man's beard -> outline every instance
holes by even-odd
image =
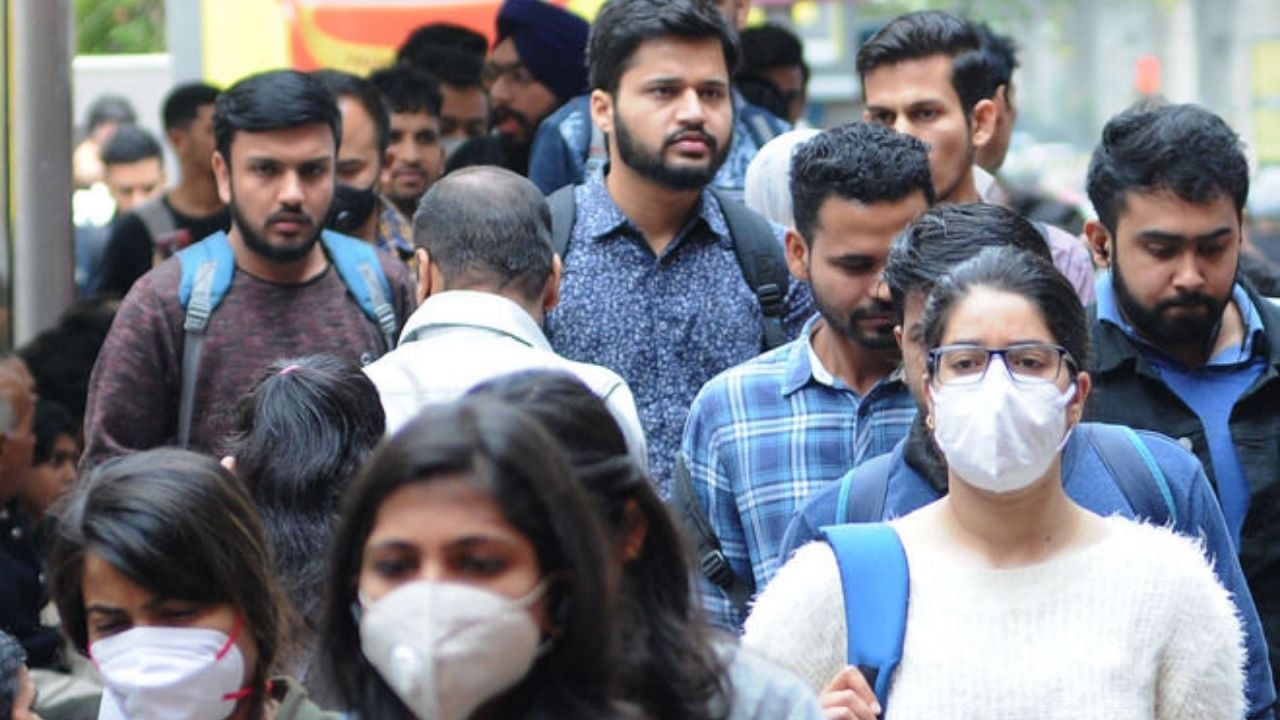
[[[297,220],[315,229],[310,238],[300,245],[281,247],[270,244],[247,220],[240,212],[235,202],[233,193],[230,209],[234,225],[239,231],[247,249],[268,260],[282,264],[297,262],[305,258],[311,251],[320,236],[322,227],[315,224],[311,218],[300,211],[278,211],[268,216],[265,224],[269,225],[274,221],[285,217]]]
[[[715,137],[700,128],[685,128],[672,133],[664,139],[661,147],[655,152],[636,141],[616,109],[613,115],[614,132],[612,140],[616,143],[620,161],[639,175],[665,187],[677,190],[691,190],[704,188],[710,183],[727,157],[730,141],[721,146]],[[711,154],[707,163],[702,166],[671,166],[664,160],[663,150],[677,142],[677,138],[685,137],[693,134],[707,144]]]
[[[815,291],[814,297],[817,307],[827,326],[840,335],[870,350],[886,350],[896,347],[892,320],[883,326],[883,331],[868,333],[860,330],[860,323],[864,320],[880,316],[893,318],[893,307],[887,302],[876,299],[869,300],[855,308],[843,317],[824,303]]]
[[[976,147],[970,142],[966,140],[966,150],[963,165],[963,170],[958,174],[950,185],[946,188],[935,188],[935,195],[938,202],[953,202],[954,195],[965,181],[967,175],[971,175],[976,155]]]
[[[1117,302],[1124,316],[1135,330],[1144,338],[1158,347],[1184,346],[1195,345],[1206,347],[1215,340],[1230,294],[1220,300],[1201,293],[1182,294],[1157,302],[1153,308],[1143,305],[1127,288],[1118,261],[1113,260],[1111,276]],[[1202,313],[1181,313],[1171,316],[1168,311],[1175,308],[1203,308]]]
[[[528,147],[531,143],[537,128],[538,123],[523,114],[505,105],[493,107],[490,111],[489,118],[489,128],[497,128],[504,120],[513,119],[519,124],[522,132],[518,135],[509,135],[498,132],[498,138],[503,146],[512,149],[519,149]]]

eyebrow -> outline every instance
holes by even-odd
[[[86,615],[91,613],[95,613],[107,615],[123,615],[127,614],[123,609],[114,607],[95,604],[84,607]]]
[[[1196,242],[1216,239],[1231,235],[1234,230],[1231,226],[1223,226],[1202,235],[1191,236],[1158,230],[1144,230],[1137,234],[1139,239],[1163,242],[1184,242],[1188,241]]]

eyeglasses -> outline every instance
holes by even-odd
[[[993,356],[1000,356],[1007,372],[1013,381],[1023,383],[1053,382],[1057,380],[1065,364],[1071,372],[1075,371],[1076,363],[1068,351],[1062,346],[1046,343],[1021,343],[1002,349],[988,348],[970,344],[958,344],[939,346],[928,353],[929,372],[935,384],[970,384],[979,382],[984,378]]]
[[[520,62],[502,64],[492,61],[487,61],[482,68],[481,79],[486,90],[491,89],[501,77],[508,76],[509,80],[515,84],[525,86],[537,81],[525,65]]]

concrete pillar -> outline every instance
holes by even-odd
[[[14,171],[11,177],[12,257],[12,295],[13,343],[20,346],[53,323],[74,297],[74,249],[71,209],[72,179],[71,175],[72,131],[70,87],[71,28],[72,18],[71,0],[15,0],[10,6],[12,55],[13,61],[10,90],[12,127],[9,141]]]

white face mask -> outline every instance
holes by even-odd
[[[545,593],[545,580],[524,597],[514,601],[491,591],[460,583],[416,581],[397,588],[375,603],[361,601],[360,635],[364,655],[405,705],[422,720],[465,720],[480,706],[518,683],[525,676],[540,653],[541,631],[527,609]]]
[[[139,627],[96,641],[89,649],[104,684],[98,720],[224,720],[233,712],[239,700],[245,696],[245,662],[233,636],[238,630],[238,623],[231,636],[213,629],[182,627]]]
[[[993,356],[981,381],[973,383],[952,383],[930,386],[933,403],[934,437],[951,469],[969,484],[987,491],[1005,493],[1025,488],[1044,475],[1068,437],[1065,408],[1075,396],[1075,384],[1062,393],[1053,382],[1041,380],[1012,381],[1002,358]]]

